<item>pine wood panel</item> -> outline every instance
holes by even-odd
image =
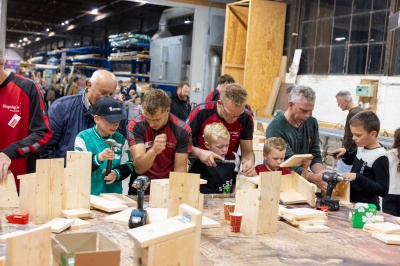
[[[90,196],[91,180],[91,176],[92,152],[67,151],[66,166],[65,171],[63,191],[63,209],[74,209],[79,208],[90,209]]]
[[[62,185],[64,174],[64,159],[42,159],[36,161],[36,171],[35,198],[34,206],[35,212],[35,217],[32,217],[34,223],[39,224],[47,222],[54,218],[61,217],[62,205]]]

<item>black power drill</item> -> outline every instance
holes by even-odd
[[[129,228],[135,228],[146,224],[147,218],[147,212],[143,207],[144,195],[145,191],[150,183],[150,179],[146,176],[138,176],[133,183],[132,186],[133,187],[137,189],[137,193],[138,197],[137,198],[137,208],[133,210],[132,211],[129,220]]]
[[[322,180],[328,183],[327,184],[326,196],[321,199],[319,203],[319,206],[327,206],[329,209],[329,211],[338,211],[339,209],[339,200],[337,199],[332,198],[332,193],[336,186],[338,182],[342,182],[345,181],[345,178],[339,174],[335,172],[324,172],[322,176]]]

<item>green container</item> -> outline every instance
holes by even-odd
[[[352,226],[355,228],[363,228],[365,223],[366,224],[371,223],[375,223],[376,210],[376,206],[374,204],[366,203],[356,203],[355,206],[354,210],[352,214]]]

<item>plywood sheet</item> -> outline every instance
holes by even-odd
[[[8,171],[8,175],[6,179],[1,182],[0,183],[0,207],[4,208],[13,207],[19,207],[19,202],[14,176],[10,171]]]
[[[392,234],[399,234],[400,232],[400,225],[388,222],[382,222],[380,223],[365,224],[362,230],[367,231],[373,233]]]
[[[276,98],[272,93],[273,83],[277,76],[280,84],[279,72],[283,51],[286,13],[286,4],[273,1],[250,1],[249,14],[249,20],[247,34],[247,44],[245,64],[244,85],[249,94],[248,101],[253,110],[257,110],[261,116],[266,116],[263,112],[268,106],[266,99],[271,98],[271,101],[275,102]],[[275,107],[272,103],[271,110]],[[276,89],[279,90],[279,84]],[[268,115],[272,115],[272,111]]]
[[[280,200],[281,200],[283,204],[291,204],[302,203],[306,203],[307,201],[305,197],[293,189],[289,189],[289,190],[281,192],[280,195]]]
[[[285,160],[282,164],[281,162],[280,167],[291,167],[300,166],[303,159],[309,158],[313,155],[309,154],[296,154]]]
[[[40,227],[32,230],[26,231],[23,234],[12,237],[6,238],[6,259],[7,257],[6,265],[50,265],[51,245],[51,228],[48,226],[44,227]]]
[[[120,211],[124,210],[128,208],[127,206],[119,203],[113,202],[95,195],[91,195],[90,198],[90,203],[92,207],[102,210],[106,212],[113,212]]]
[[[16,178],[20,179],[20,184],[19,205],[19,209],[21,212],[25,212],[30,213],[29,218],[31,222],[35,216],[35,209],[34,205],[35,201],[35,190],[31,188],[37,187],[36,186],[36,176],[35,172],[30,174],[20,175]]]
[[[60,233],[70,227],[74,222],[74,220],[72,219],[58,218],[56,218],[52,220],[43,225],[46,226],[50,226],[53,233]]]
[[[123,204],[129,207],[135,206],[137,205],[136,201],[135,201],[124,195],[116,193],[101,193],[100,196],[101,197],[117,203]]]
[[[91,174],[92,152],[67,151],[65,174],[64,178],[63,195],[63,209],[74,209],[79,208],[90,209],[90,196],[91,178]]]
[[[17,236],[25,233],[25,231],[18,230],[16,231],[2,235],[0,237],[0,243],[5,243],[5,242],[7,238]]]
[[[36,179],[35,188],[29,188],[35,190],[34,205],[34,216],[31,220],[31,212],[30,215],[30,220],[36,224],[40,224],[45,223],[53,219],[61,216],[63,187],[64,171],[64,158],[60,159],[41,159],[36,161]]]
[[[142,248],[147,247],[151,245],[165,241],[185,235],[186,235],[195,231],[195,224],[188,222],[181,222],[179,215],[168,219],[161,223],[148,224],[140,227],[128,230],[128,234],[131,238],[135,240],[135,245],[137,241]]]
[[[286,215],[284,214],[288,214],[294,217],[295,218],[305,218],[314,217],[325,216],[328,214],[325,212],[313,209],[307,208],[294,208],[292,209],[281,209],[281,214]]]
[[[92,212],[89,210],[81,208],[77,209],[65,210],[62,210],[62,216],[69,219],[78,218],[90,217],[92,216]]]
[[[169,189],[167,205],[168,213],[168,217],[172,217],[178,215],[179,207],[182,204],[186,204],[196,209],[202,210],[202,206],[200,206],[199,201],[200,194],[199,190],[200,184],[200,175],[198,174],[181,173],[175,172],[170,172],[169,182]]]
[[[373,233],[372,236],[373,237],[387,244],[392,244],[399,245],[400,243],[400,235],[398,234],[387,234]]]
[[[77,230],[85,228],[89,228],[93,225],[89,222],[78,218],[74,218],[73,221],[73,223],[71,225],[71,230]]]

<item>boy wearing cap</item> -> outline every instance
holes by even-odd
[[[92,170],[91,195],[98,195],[101,193],[122,193],[122,185],[121,181],[129,176],[133,171],[133,167],[127,140],[123,135],[116,131],[119,126],[120,121],[125,119],[122,108],[116,100],[110,97],[102,97],[96,104],[94,108],[94,116],[95,126],[86,130],[80,132],[75,139],[75,150],[92,152]],[[108,160],[112,160],[111,172],[106,176],[105,172]],[[114,140],[121,148],[116,147],[110,148],[110,145],[105,142],[110,139]]]

